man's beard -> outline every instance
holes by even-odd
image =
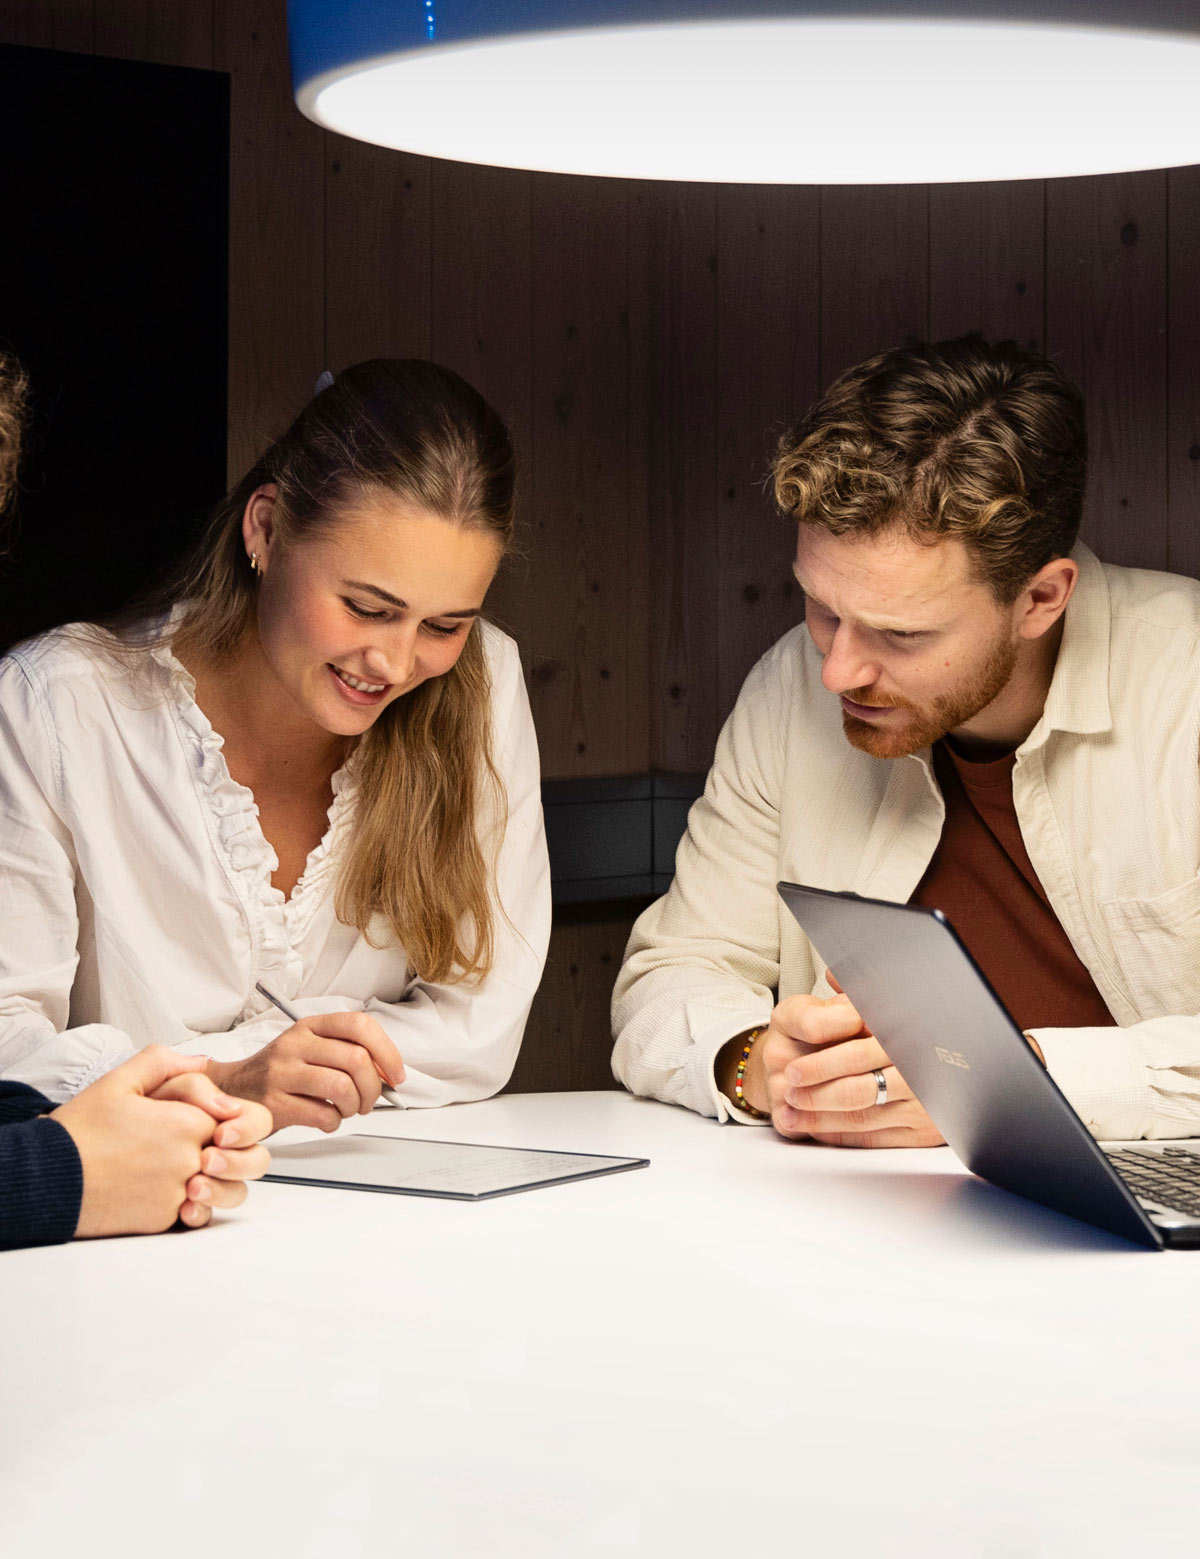
[[[900,699],[886,701],[889,707],[909,711],[912,717],[902,726],[885,728],[856,718],[843,710],[843,727],[846,738],[856,748],[876,758],[891,759],[909,755],[931,745],[972,718],[995,699],[1009,682],[1017,660],[1017,645],[1005,635],[998,640],[981,666],[957,687],[924,706]],[[851,691],[844,695],[853,702],[880,708],[880,701],[872,697],[870,689]]]

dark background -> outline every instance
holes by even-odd
[[[224,490],[226,450],[229,81],[219,73],[0,46],[0,202],[6,237],[0,248],[0,341],[16,352],[30,374],[32,413],[11,554],[0,566],[0,647],[55,623],[110,611],[153,580],[187,543],[201,515]]]

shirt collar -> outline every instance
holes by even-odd
[[[1070,555],[1080,568],[1079,579],[1064,616],[1064,628],[1052,679],[1041,718],[1019,750],[1025,753],[1043,744],[1053,730],[1089,735],[1111,731],[1113,723],[1109,695],[1109,660],[1111,616],[1109,589],[1103,566],[1083,543],[1076,543]]]

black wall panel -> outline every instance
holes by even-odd
[[[229,78],[222,73],[0,46],[0,341],[22,359],[32,379],[32,417],[9,554],[0,564],[0,647],[57,622],[106,613],[149,584],[181,551],[225,483],[227,342]]]

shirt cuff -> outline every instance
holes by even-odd
[[[703,1078],[702,1091],[712,1102],[712,1112],[720,1122],[759,1126],[771,1124],[769,1118],[755,1116],[737,1105],[721,1092],[717,1084],[715,1069],[719,1053],[728,1042],[756,1028],[763,1028],[770,1022],[770,1012],[749,1017],[744,1021],[732,1024],[726,1015],[715,1028],[706,1032],[693,1042],[693,1049],[689,1059],[689,1068],[695,1067],[694,1076]]]
[[[1150,1133],[1153,1102],[1145,1065],[1135,1040],[1121,1028],[1032,1029],[1028,1030],[1042,1049],[1050,1075],[1093,1136],[1101,1140],[1139,1140]]]
[[[5,1077],[32,1086],[54,1104],[65,1102],[134,1054],[129,1035],[111,1025],[100,1023],[86,1024],[55,1034],[42,1023],[6,1035]]]
[[[727,1113],[725,1119],[726,1123],[731,1122],[743,1125],[756,1126],[767,1126],[771,1124],[770,1117],[762,1115],[752,1115],[726,1096],[721,1096]]]
[[[81,1080],[73,1084],[73,1097],[139,1053],[131,1048],[122,1052],[110,1053],[99,1058],[82,1076]]]

